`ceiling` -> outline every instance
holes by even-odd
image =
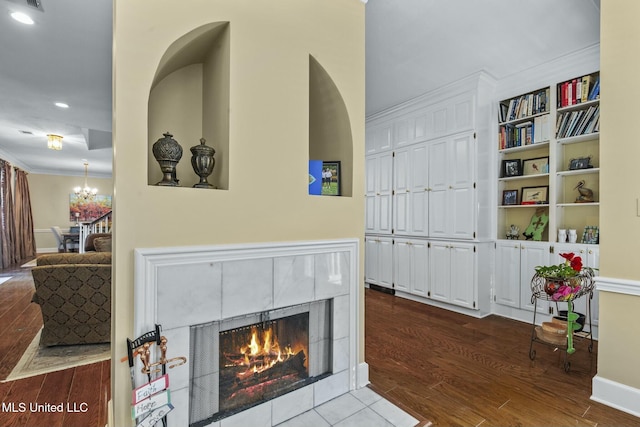
[[[111,133],[111,65],[112,0],[0,0],[0,157],[31,173],[77,175],[84,174],[83,161],[89,161],[89,176],[110,177],[112,168]],[[599,43],[600,0],[369,0],[366,6],[366,114],[370,115],[482,70],[498,80],[536,65]],[[63,134],[63,150],[55,151],[46,148],[47,133]],[[10,17],[12,11],[24,11],[36,22],[30,26],[19,23]],[[55,101],[69,104],[68,110],[55,107]],[[38,9],[27,4],[41,1]]]
[[[370,115],[482,70],[497,80],[504,78],[540,64],[599,43],[600,31],[600,0],[369,0],[366,6],[366,114]]]
[[[84,175],[84,158],[89,162],[89,176],[110,177],[112,168],[111,131],[111,62],[112,0],[41,0],[41,11],[27,5],[27,0],[0,0],[0,157],[31,173],[75,175]],[[63,136],[63,147],[61,151],[48,150],[46,136],[49,132]],[[33,25],[23,25],[10,17],[12,11],[24,11],[35,21]],[[70,106],[66,109],[56,108],[54,102],[64,102]]]

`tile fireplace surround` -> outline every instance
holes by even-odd
[[[234,245],[135,249],[134,331],[137,336],[153,329],[156,323],[162,325],[162,334],[168,338],[167,358],[190,355],[190,326],[223,320],[316,301],[332,300],[332,341],[331,350],[332,368],[329,376],[299,389],[210,424],[215,427],[252,426],[274,426],[323,404],[350,391],[358,389],[368,383],[368,369],[366,363],[358,363],[358,332],[360,290],[358,285],[359,239],[343,239],[327,241],[282,242]],[[190,365],[188,360],[185,365],[169,370],[171,401],[175,408],[168,416],[168,427],[189,426],[190,384]],[[141,384],[146,380],[138,370],[136,384]]]

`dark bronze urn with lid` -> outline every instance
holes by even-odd
[[[200,145],[197,145],[190,148],[192,153],[191,162],[193,168],[195,172],[200,178],[200,182],[193,185],[194,188],[214,188],[214,186],[207,182],[207,177],[212,173],[215,163],[214,157],[215,151],[212,147],[205,145],[206,140],[202,137],[200,140]]]
[[[154,157],[159,164],[162,172],[163,172],[163,179],[155,185],[162,186],[178,186],[178,180],[175,173],[177,165],[182,156],[183,152],[182,148],[177,141],[172,138],[172,134],[165,132],[163,138],[158,139],[153,145],[152,149]]]

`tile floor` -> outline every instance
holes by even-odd
[[[418,425],[418,420],[383,398],[369,388],[365,387],[342,395],[298,416],[276,426],[277,427],[365,427],[414,427]]]

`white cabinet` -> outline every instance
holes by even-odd
[[[365,229],[366,233],[392,234],[392,204],[393,182],[393,152],[385,152],[383,153],[367,156],[365,168],[366,170],[366,189],[365,198],[366,208]]]
[[[519,308],[520,304],[520,242],[516,241],[508,240],[506,241],[498,241],[496,244],[496,274],[494,294],[496,303],[516,308]]]
[[[428,265],[429,256],[428,241],[416,239],[394,238],[393,256],[394,288],[398,291],[409,293],[415,295],[426,297],[428,288]]]
[[[471,239],[475,238],[476,199],[474,182],[476,158],[474,142],[474,134],[471,132],[440,139],[430,143],[428,147],[428,167],[429,199],[428,214],[429,236],[440,238]]]
[[[419,236],[428,236],[428,210],[429,200],[427,146],[424,142],[394,151],[394,187],[393,210],[394,234],[398,235]]]
[[[559,264],[566,260],[559,254],[571,252],[582,258],[583,266],[596,269],[596,276],[599,265],[599,245],[561,243],[556,243],[554,246],[554,254],[552,258],[551,264]],[[598,325],[599,300],[597,291],[594,291],[591,303],[591,316],[593,325]],[[574,311],[587,315],[588,294],[574,301]],[[567,309],[562,307],[561,310]]]
[[[367,126],[365,137],[365,149],[367,155],[377,153],[392,149],[393,122],[387,121],[371,126]]]
[[[430,286],[429,295],[431,299],[449,303],[471,309],[477,309],[477,254],[474,244],[453,242],[431,241],[429,257],[429,282]]]
[[[367,236],[365,239],[365,282],[389,288],[392,288],[393,278],[393,240],[389,237],[383,237]]]
[[[501,240],[496,242],[496,275],[494,293],[494,301],[499,304],[533,311],[533,305],[531,301],[531,279],[535,273],[535,267],[541,265],[550,265],[550,244],[546,242],[531,242],[511,240]],[[538,300],[537,312],[548,312],[548,301]]]
[[[523,242],[521,245],[521,257],[520,261],[521,277],[521,301],[520,308],[533,311],[534,309],[531,299],[532,294],[531,287],[531,280],[535,273],[535,267],[550,264],[550,245],[545,242]],[[537,299],[537,312],[548,313],[548,309],[549,305],[548,301]]]

